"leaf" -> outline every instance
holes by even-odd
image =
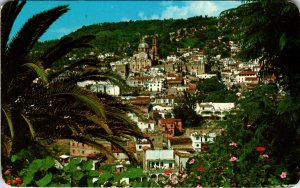
[[[27,173],[25,177],[23,177],[23,184],[21,185],[25,186],[29,184],[30,184],[34,177],[34,174],[32,173]]]
[[[37,74],[38,76],[42,81],[44,85],[47,85],[48,84],[48,80],[47,75],[43,69],[44,68],[42,68],[37,65],[33,63],[27,63],[23,65],[29,68]]]
[[[99,177],[100,173],[99,172],[94,170],[90,170],[88,174],[88,176],[93,177]]]
[[[84,173],[80,171],[76,171],[72,173],[72,177],[73,179],[79,181],[77,180],[81,180],[84,176]]]
[[[43,168],[49,169],[50,168],[55,166],[55,162],[53,158],[49,156],[48,156],[42,161],[44,161],[43,164]]]
[[[11,162],[14,162],[19,159],[19,156],[17,155],[12,155],[11,158]]]
[[[106,123],[98,117],[96,116],[86,116],[87,118],[88,119],[92,121],[96,124],[101,126],[109,135],[112,135],[113,133],[112,131]]]
[[[10,115],[8,115],[6,111],[5,111],[3,107],[2,110],[5,115],[9,128],[11,134],[11,138],[14,139],[14,131],[12,121]]]
[[[93,161],[91,160],[86,160],[88,161],[84,161],[82,165],[82,169],[85,170],[91,170],[93,167]]]
[[[106,182],[109,178],[113,177],[113,175],[109,172],[105,171],[107,172],[104,172],[104,173],[100,175],[99,180],[100,184],[102,184]]]
[[[40,187],[44,187],[50,183],[52,179],[53,176],[52,173],[47,173],[44,177],[37,181],[36,180],[36,184]]]
[[[279,46],[280,50],[283,50],[285,47],[287,42],[287,38],[285,34],[286,33],[283,33],[280,38],[279,41]]]
[[[96,98],[91,98],[93,97],[79,94],[72,93],[71,95],[73,96],[78,100],[84,103],[89,107],[95,112],[99,115],[105,119],[106,119],[106,115],[105,114],[103,105],[99,102],[98,102]]]
[[[30,165],[29,164],[28,170],[34,174],[35,172],[39,171],[42,166],[43,162],[43,160],[39,159],[35,159],[35,161],[34,159]]]
[[[26,122],[29,128],[31,135],[32,139],[35,139],[36,134],[35,133],[34,128],[33,130],[33,125],[31,123],[29,119],[22,114],[21,115]]]

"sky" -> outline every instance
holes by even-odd
[[[38,13],[60,5],[69,5],[70,10],[59,18],[47,31],[40,39],[39,41],[41,41],[57,39],[84,26],[98,23],[109,22],[116,22],[133,20],[166,19],[172,18],[175,19],[183,18],[183,19],[199,15],[218,16],[222,11],[239,6],[242,3],[239,1],[27,1],[23,9],[17,18],[12,30],[12,37],[23,25],[29,18]]]

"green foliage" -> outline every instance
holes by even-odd
[[[92,170],[93,166],[93,161],[89,160],[85,161],[79,158],[73,159],[67,165],[62,168],[56,166],[55,160],[49,156],[45,158],[39,159],[34,159],[33,161],[24,163],[22,162],[24,156],[20,155],[15,155],[11,157],[12,165],[13,166],[17,165],[21,162],[23,164],[22,169],[18,174],[22,179],[22,186],[36,186],[40,187],[51,186],[51,187],[56,186],[95,186],[98,180],[93,183],[91,178],[99,178],[100,173],[94,170]]]
[[[200,92],[198,95],[199,97],[199,101],[202,102],[202,101],[207,102],[236,102],[237,100],[236,93],[235,95],[234,91],[228,90],[224,84],[221,80],[221,79],[216,77],[212,77],[212,78],[201,80],[198,82],[197,87]]]
[[[289,100],[289,96],[281,101],[279,97],[276,85],[260,85],[252,91],[245,94],[245,98],[240,101],[238,105],[239,110],[233,115],[229,116],[227,121],[220,122],[220,126],[225,128],[221,134],[213,144],[209,144],[207,148],[188,162],[188,171],[190,175],[185,183],[186,186],[196,186],[195,181],[203,186],[236,186],[234,187],[249,186],[253,187],[260,186],[271,186],[284,184],[297,181],[294,171],[299,161],[296,156],[300,154],[298,147],[290,143],[299,143],[298,134],[300,129],[286,124],[294,124],[289,118],[293,115],[284,114],[278,115],[278,109],[283,110],[281,106],[285,101]],[[256,147],[264,147],[262,151]]]
[[[109,52],[113,52],[120,57],[125,56],[132,56],[139,44],[141,37],[147,35],[149,36],[158,35],[158,47],[160,57],[164,58],[171,53],[175,53],[177,48],[180,47],[202,48],[208,45],[220,35],[220,30],[218,30],[216,26],[218,22],[218,18],[211,17],[205,18],[200,16],[200,17],[189,18],[186,20],[181,19],[175,20],[175,19],[134,21],[113,23],[101,23],[88,26],[84,26],[76,31],[67,36],[76,37],[89,34],[96,37],[91,44],[95,47],[93,50],[96,54]],[[85,49],[75,50],[74,53],[79,57],[89,53],[89,51]],[[35,46],[35,51],[41,51],[49,41],[40,43]],[[175,41],[175,39],[170,40],[172,31],[175,33],[175,37],[180,39],[180,41]],[[146,42],[151,45],[151,36],[145,40]],[[207,27],[210,29],[204,30],[203,28]],[[180,31],[178,37],[176,31]],[[60,62],[60,66],[64,64],[64,62]]]

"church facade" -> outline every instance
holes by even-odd
[[[138,72],[144,69],[144,68],[151,67],[153,62],[159,59],[157,45],[157,38],[155,35],[152,40],[152,45],[150,48],[149,46],[145,41],[145,40],[143,37],[138,47],[138,49],[137,53],[134,54],[132,60],[129,65],[129,68],[131,72]]]

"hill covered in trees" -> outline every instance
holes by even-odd
[[[228,46],[228,42],[231,37],[232,33],[223,29],[222,22],[223,22],[220,18],[203,16],[198,16],[185,19],[175,19],[155,20],[133,21],[113,23],[101,23],[82,27],[66,36],[76,37],[84,35],[94,35],[96,38],[91,42],[94,47],[92,51],[97,54],[109,52],[113,52],[121,57],[126,56],[131,56],[137,48],[141,38],[146,36],[146,41],[148,44],[152,44],[152,36],[158,35],[159,55],[163,58],[170,54],[175,53],[177,48],[185,48],[189,47],[194,48],[199,48],[204,50],[207,55],[215,55],[220,54],[225,57],[230,55]],[[35,49],[45,49],[50,43],[54,43],[56,41],[46,41],[37,45]],[[77,51],[78,55],[84,53],[88,53],[92,50],[81,50]]]

